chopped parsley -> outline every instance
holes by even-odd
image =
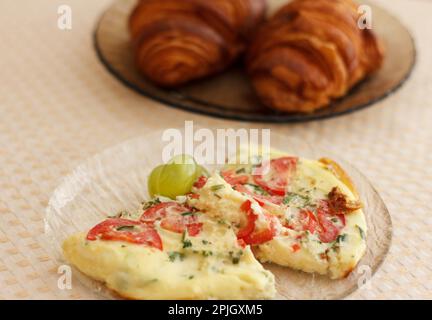
[[[180,252],[174,251],[172,252],[168,252],[168,257],[171,263],[172,262],[173,262],[177,260],[177,259],[181,261],[183,261],[184,257],[184,254]]]
[[[226,186],[222,184],[218,185],[215,185],[211,186],[211,190],[213,191],[217,191],[224,188]]]
[[[118,231],[132,230],[136,227],[133,225],[123,225],[125,226],[120,226],[115,229]]]
[[[232,251],[229,252],[229,255],[231,259],[233,264],[238,264],[240,261],[241,256],[243,255],[243,251],[241,250],[236,253],[235,253]]]
[[[184,216],[187,216],[194,215],[194,212],[190,211],[189,212],[185,212],[180,215]]]
[[[161,203],[162,202],[158,199],[160,198],[156,198],[147,202],[143,202],[143,208],[144,210],[152,207],[156,205]]]
[[[207,240],[202,240],[202,243],[205,245],[211,244],[212,243]]]
[[[346,234],[340,234],[342,235],[338,235],[336,239],[336,242],[339,243],[344,242],[347,238],[348,235]]]
[[[204,250],[200,253],[205,257],[212,256],[213,254],[213,252],[209,250]]]
[[[358,228],[361,238],[364,239],[366,238],[364,230],[359,226],[357,225],[355,226]]]
[[[189,275],[191,276],[188,276],[189,281],[190,280],[194,278],[194,275]]]
[[[184,240],[182,241],[183,243],[183,248],[193,247],[192,246],[192,242],[189,240]]]
[[[297,193],[290,192],[284,197],[283,202],[286,205],[296,205],[305,206],[310,205],[311,200],[310,197],[302,195]]]
[[[236,174],[246,173],[246,169],[244,168],[240,168],[235,171]]]
[[[257,185],[249,183],[247,183],[244,185],[251,187],[253,190],[253,192],[261,195],[268,195],[268,192],[264,190],[264,189]]]

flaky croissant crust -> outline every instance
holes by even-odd
[[[372,31],[360,29],[357,24],[359,17],[355,3],[350,0],[294,0],[283,7],[259,30],[249,50],[247,60],[247,67],[255,89],[264,104],[274,109],[291,112],[311,112],[328,105],[332,99],[345,95],[349,89],[369,74],[376,71],[381,66],[383,59],[383,50],[380,43]]]
[[[263,19],[265,11],[265,0],[163,0],[141,0],[130,16],[129,27],[134,45],[136,65],[141,72],[148,78],[159,85],[167,87],[173,87],[181,85],[193,80],[214,74],[225,69],[246,49],[247,41],[257,26]]]

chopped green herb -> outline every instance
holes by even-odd
[[[189,211],[191,212],[187,212],[180,214],[183,216],[195,215],[194,214],[194,212],[193,212]]]
[[[192,246],[192,242],[189,240],[184,240],[182,241],[183,243],[183,248],[193,247]]]
[[[133,225],[123,225],[125,226],[120,226],[115,229],[118,231],[132,230],[136,227]]]
[[[233,264],[238,264],[240,261],[241,256],[243,255],[243,250],[242,252],[241,250],[236,253],[235,253],[232,251],[229,252],[229,257],[230,255]]]
[[[155,198],[155,199],[145,202],[143,202],[143,208],[144,210],[152,207],[156,205],[156,204],[160,204],[162,202],[158,199],[160,198]]]
[[[238,174],[245,173],[246,171],[246,169],[244,168],[240,168],[236,170],[235,173]]]
[[[202,240],[202,243],[205,245],[211,244],[212,243],[207,240]]]
[[[283,202],[283,203],[287,205],[291,204],[295,204],[303,206],[306,206],[310,204],[310,198],[306,196],[299,194],[290,192],[284,197]]]
[[[252,189],[253,187],[253,192],[256,193],[263,195],[268,195],[268,192],[264,190],[264,189],[257,185],[249,183],[246,183],[246,185],[251,187]]]
[[[178,259],[181,261],[183,261],[184,257],[184,254],[180,252],[172,251],[174,252],[169,252],[168,255],[169,260],[172,262],[176,261]]]
[[[190,280],[194,278],[194,275],[191,275],[187,278]]]
[[[339,243],[344,242],[346,239],[348,235],[346,234],[341,234],[343,235],[338,235],[337,239],[336,237],[336,242]]]
[[[365,233],[364,231],[360,226],[356,225],[357,229],[358,228],[360,235],[362,239],[365,239],[366,235],[365,237]]]
[[[212,256],[213,254],[213,252],[211,251],[204,250],[201,252],[204,257]]]
[[[220,219],[216,222],[218,222],[218,224],[225,224],[223,225],[227,224],[225,220],[224,219]]]
[[[217,185],[211,186],[211,190],[213,191],[217,191],[224,188],[226,186],[224,185],[220,184],[222,185]]]

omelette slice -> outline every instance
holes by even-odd
[[[63,243],[64,254],[67,260],[87,276],[104,283],[107,287],[123,297],[131,299],[259,299],[272,298],[275,294],[274,276],[263,268],[255,258],[250,248],[239,244],[231,225],[211,218],[182,202],[157,199],[149,203],[137,214],[124,213],[120,216],[106,220],[93,228],[87,233],[74,234]]]
[[[271,160],[261,163],[252,160],[248,165],[231,165],[210,177],[205,184],[201,183],[195,190],[197,195],[193,205],[210,216],[228,221],[236,231],[237,237],[247,245],[252,245],[255,256],[262,262],[270,262],[306,272],[326,275],[333,279],[345,278],[355,267],[366,251],[366,235],[367,231],[366,220],[357,195],[349,178],[337,164],[328,159],[319,161],[297,158],[273,151]]]

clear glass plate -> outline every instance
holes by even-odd
[[[150,135],[139,137],[108,149],[86,161],[65,178],[61,185],[54,191],[46,211],[45,222],[46,239],[58,263],[64,263],[61,247],[64,240],[71,234],[87,230],[108,216],[123,210],[136,210],[142,201],[148,199],[147,188],[147,177],[152,169],[162,162],[162,152],[164,145],[161,131]],[[364,205],[364,210],[368,224],[367,251],[357,267],[348,278],[340,280],[330,280],[325,277],[296,271],[266,263],[265,266],[275,274],[277,281],[278,299],[337,299],[342,298],[353,292],[363,284],[363,280],[373,275],[382,263],[390,247],[392,235],[392,225],[389,213],[379,194],[362,174],[337,156],[313,146],[303,141],[272,133],[271,138],[271,147],[307,158],[314,159],[329,157],[338,162],[354,181]],[[100,284],[87,278],[74,269],[74,277],[81,281],[92,290],[98,291],[103,298],[115,297]],[[206,166],[211,170],[215,166]]]

